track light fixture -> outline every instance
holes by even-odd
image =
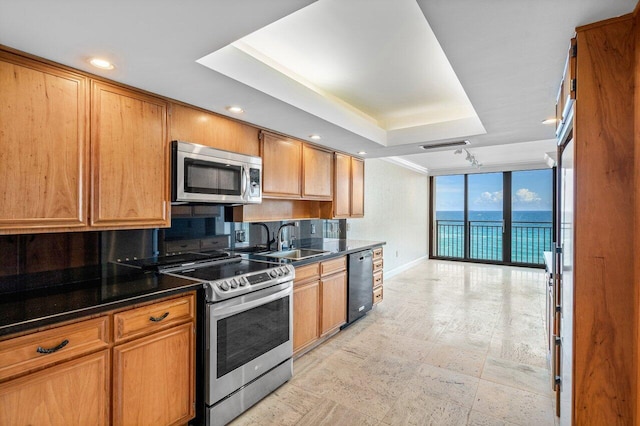
[[[460,148],[456,150],[455,149],[454,154],[462,154],[464,150],[465,154],[466,152],[466,158],[464,159],[470,163],[472,167],[478,168],[482,166],[482,163],[481,163],[476,159],[474,154],[470,153],[467,149],[461,148]]]

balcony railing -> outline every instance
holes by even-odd
[[[523,222],[513,221],[511,232],[511,263],[542,265],[544,263],[542,251],[551,251],[553,235],[551,222]],[[504,261],[503,256],[503,244],[504,232],[502,222],[490,221],[468,221],[469,252],[468,258],[474,260]],[[452,220],[436,220],[435,256],[465,259],[465,226],[464,221]]]

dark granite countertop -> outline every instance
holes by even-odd
[[[298,241],[294,248],[302,248],[328,251],[325,255],[311,257],[303,260],[295,261],[287,259],[277,259],[259,254],[252,254],[242,253],[243,257],[255,260],[275,262],[291,264],[294,266],[301,266],[307,264],[324,261],[333,258],[364,250],[382,246],[386,242],[358,240],[342,239],[318,238],[312,238]]]
[[[202,283],[191,280],[150,272],[146,272],[130,267],[114,264],[104,265],[5,277],[0,277],[0,337],[13,333],[94,314],[165,296],[202,288]]]
[[[161,297],[202,288],[202,283],[184,278],[145,271],[120,264],[109,263],[103,265],[4,277],[0,277],[0,337],[14,333],[94,314]],[[313,238],[299,241],[295,248],[307,248],[327,251],[327,254],[298,261],[283,259],[279,263],[290,263],[295,266],[317,262],[384,245],[385,242],[354,240]],[[245,258],[277,263],[276,259],[256,254],[242,254]]]

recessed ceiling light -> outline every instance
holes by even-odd
[[[313,134],[309,135],[309,138],[315,140],[320,140],[321,138],[321,136],[316,134]]]
[[[422,145],[421,146],[422,149],[426,150],[445,147],[459,146],[464,145],[468,145],[471,143],[467,140],[458,140],[460,141],[438,142]]]
[[[550,118],[548,119],[544,120],[543,119],[542,124],[555,124],[559,121],[558,120],[557,118]]]
[[[358,154],[361,155],[365,155],[368,153],[364,151],[359,151]]]
[[[244,111],[241,107],[237,106],[227,106],[226,108],[229,112],[236,113],[236,114],[243,113]]]
[[[114,64],[107,60],[100,58],[90,58],[89,63],[95,67],[105,70],[111,70],[115,68]]]

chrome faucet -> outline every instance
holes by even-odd
[[[270,234],[268,226],[264,223],[260,222],[261,223],[251,223],[251,225],[258,225],[263,226],[266,232],[266,243],[267,251],[271,251],[271,244],[275,242],[276,242],[276,238],[269,238]]]
[[[282,229],[289,226],[294,227],[298,227],[298,223],[296,222],[289,222],[281,225],[278,229],[275,240],[277,244],[277,249],[278,251],[282,251],[283,247],[283,243],[281,233]]]

